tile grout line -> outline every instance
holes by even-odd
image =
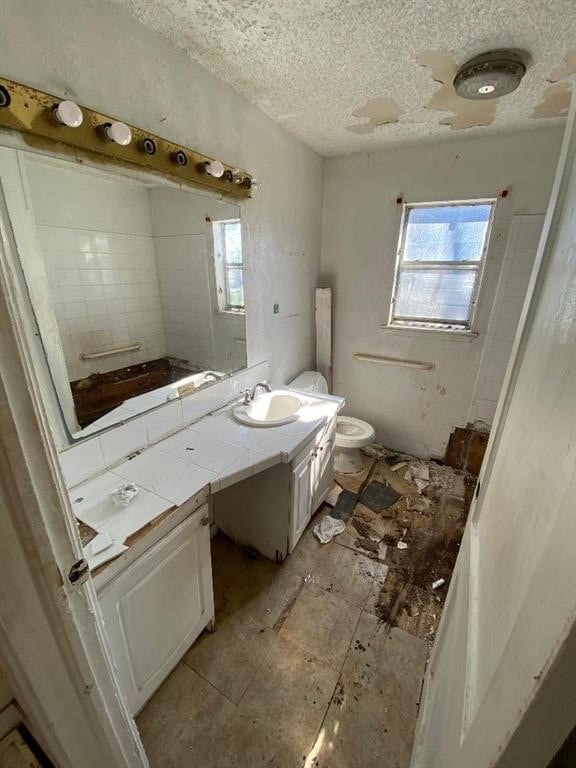
[[[342,672],[347,658],[363,612],[361,608],[358,619],[354,627],[354,630],[343,660],[339,670],[338,671],[338,675],[332,693],[325,709],[323,717],[314,738],[312,749],[313,750],[324,725],[330,708],[342,677]]]
[[[208,684],[217,692],[225,698],[237,708],[238,704],[209,680],[205,677],[199,672],[195,669],[182,657],[182,662],[186,667],[192,671]]]

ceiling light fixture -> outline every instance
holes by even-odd
[[[526,52],[518,50],[495,50],[478,55],[467,62],[458,70],[453,82],[456,93],[462,98],[476,100],[483,100],[501,97],[514,91],[519,85],[526,71],[529,56]]]

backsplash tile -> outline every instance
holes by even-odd
[[[182,406],[182,401],[176,400],[170,403],[156,409],[145,415],[148,443],[153,444],[165,436],[175,431],[184,425]]]
[[[76,485],[102,471],[106,465],[99,439],[95,438],[84,442],[65,451],[59,455],[60,463],[66,484],[69,487]]]
[[[72,487],[108,468],[117,464],[135,452],[158,442],[187,425],[193,424],[210,413],[224,406],[240,395],[243,390],[269,378],[269,362],[264,362],[251,367],[181,400],[173,400],[138,418],[110,429],[97,436],[66,449],[58,454],[67,486]],[[239,424],[237,429],[231,437],[231,443],[236,434],[240,435],[244,431]],[[176,456],[193,461],[192,457],[176,452]],[[186,440],[184,435],[181,442],[177,437],[173,442],[174,446]],[[160,450],[166,451],[171,443],[165,442]],[[239,441],[245,451],[248,447]]]
[[[99,437],[106,466],[110,466],[117,462],[121,459],[148,445],[145,417],[141,417],[122,425],[114,428]]]

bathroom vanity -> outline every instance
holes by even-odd
[[[71,505],[84,520],[103,520],[98,531],[119,531],[138,510],[156,509],[158,514],[124,540],[125,550],[115,558],[94,568],[93,579],[118,673],[131,711],[137,713],[204,629],[215,626],[210,551],[210,529],[214,524],[240,545],[251,546],[266,557],[281,563],[295,547],[312,516],[331,487],[335,424],[344,400],[331,396],[292,392],[301,401],[300,417],[287,424],[273,427],[248,426],[235,420],[233,413],[238,401],[177,431],[70,490]],[[112,510],[110,488],[132,478],[142,483],[138,497],[124,510]],[[172,471],[184,455],[188,461],[182,470]],[[163,502],[159,507],[151,507],[152,500]]]
[[[82,560],[78,541],[72,542],[80,574],[89,568],[104,622],[103,626],[130,711],[137,713],[204,629],[215,623],[209,535],[219,528],[240,545],[250,546],[279,564],[290,555],[331,485],[336,418],[345,401],[325,394],[281,388],[266,401],[241,395],[271,377],[268,362],[247,365],[244,283],[240,199],[250,195],[250,186],[238,187],[235,181],[217,181],[220,194],[197,193],[183,186],[181,175],[161,180],[142,169],[136,176],[124,166],[99,165],[92,155],[75,162],[16,144],[0,148],[0,179],[14,240],[9,249],[11,286],[23,320],[70,504],[62,513],[77,518],[82,538]]]

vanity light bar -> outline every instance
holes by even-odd
[[[28,144],[35,147],[79,156],[83,153],[107,163],[135,165],[155,173],[179,179],[183,183],[215,190],[225,195],[241,198],[250,198],[254,179],[246,172],[117,120],[112,117],[9,80],[0,77],[0,127],[22,132]]]

